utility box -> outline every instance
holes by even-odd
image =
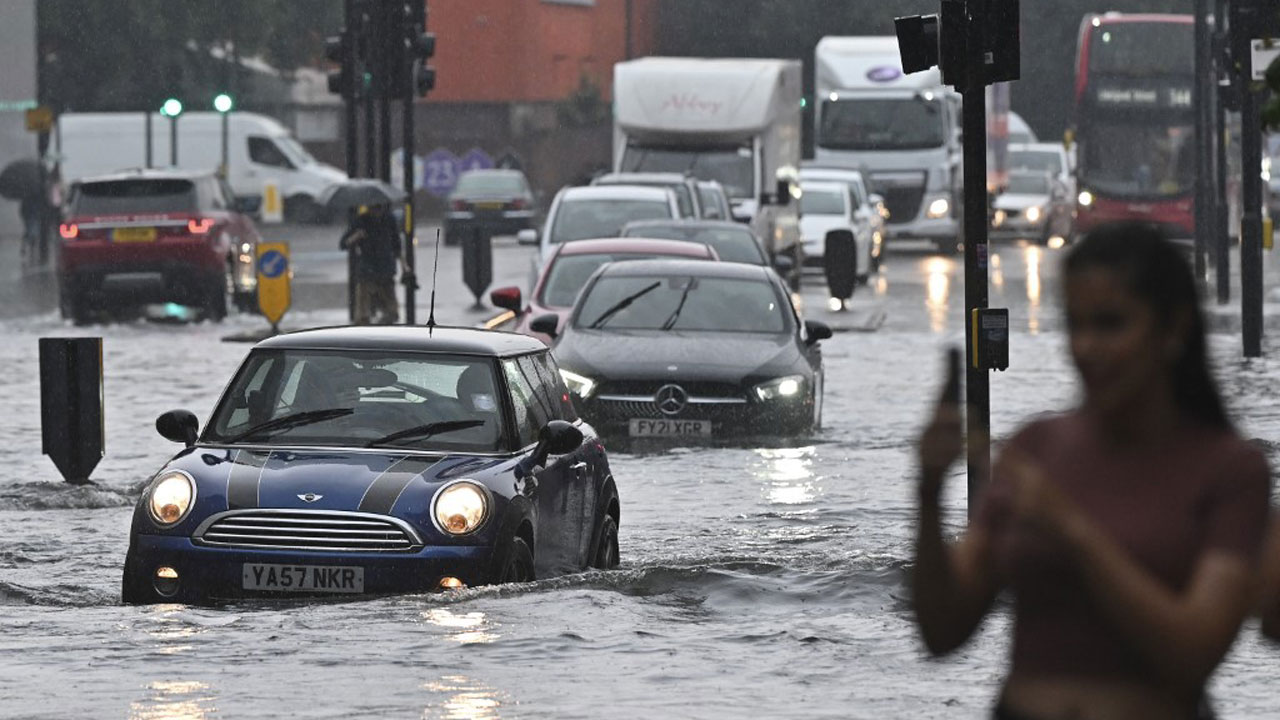
[[[1008,310],[1004,308],[973,308],[971,312],[971,333],[970,364],[972,369],[1005,371],[1009,364],[1009,317]]]
[[[105,439],[103,405],[102,338],[40,338],[39,346],[41,398],[42,452],[50,457],[68,483],[79,485],[88,484],[90,474],[104,455]]]

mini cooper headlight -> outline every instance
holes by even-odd
[[[434,502],[433,515],[439,527],[450,535],[463,535],[473,532],[483,524],[488,515],[489,505],[488,493],[476,483],[469,481],[460,481],[446,486],[437,492]]]
[[[584,399],[588,398],[594,390],[597,384],[595,380],[561,368],[560,372],[565,383],[568,389],[573,393]]]
[[[170,471],[160,476],[152,487],[148,502],[151,517],[159,526],[168,527],[179,522],[186,516],[192,505],[195,497],[195,483],[188,474],[178,471]]]
[[[782,377],[754,386],[753,391],[758,400],[764,401],[782,398],[788,398],[798,395],[804,384],[804,378],[801,374]]]

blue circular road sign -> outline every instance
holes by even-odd
[[[276,278],[281,276],[288,268],[288,258],[282,253],[275,250],[269,250],[261,255],[258,261],[258,269],[260,274],[267,278]]]

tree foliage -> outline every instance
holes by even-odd
[[[81,0],[38,0],[38,35],[41,101],[63,110],[139,110],[157,108],[166,97],[179,97],[190,107],[207,107],[214,94],[243,87],[246,72],[228,60],[233,57],[259,57],[286,73],[321,56],[324,37],[337,31],[343,21],[341,0],[129,0],[125,2],[85,2]]]

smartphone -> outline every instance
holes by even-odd
[[[948,348],[947,353],[946,379],[941,398],[941,402],[959,405],[961,401],[961,351],[957,348]]]

